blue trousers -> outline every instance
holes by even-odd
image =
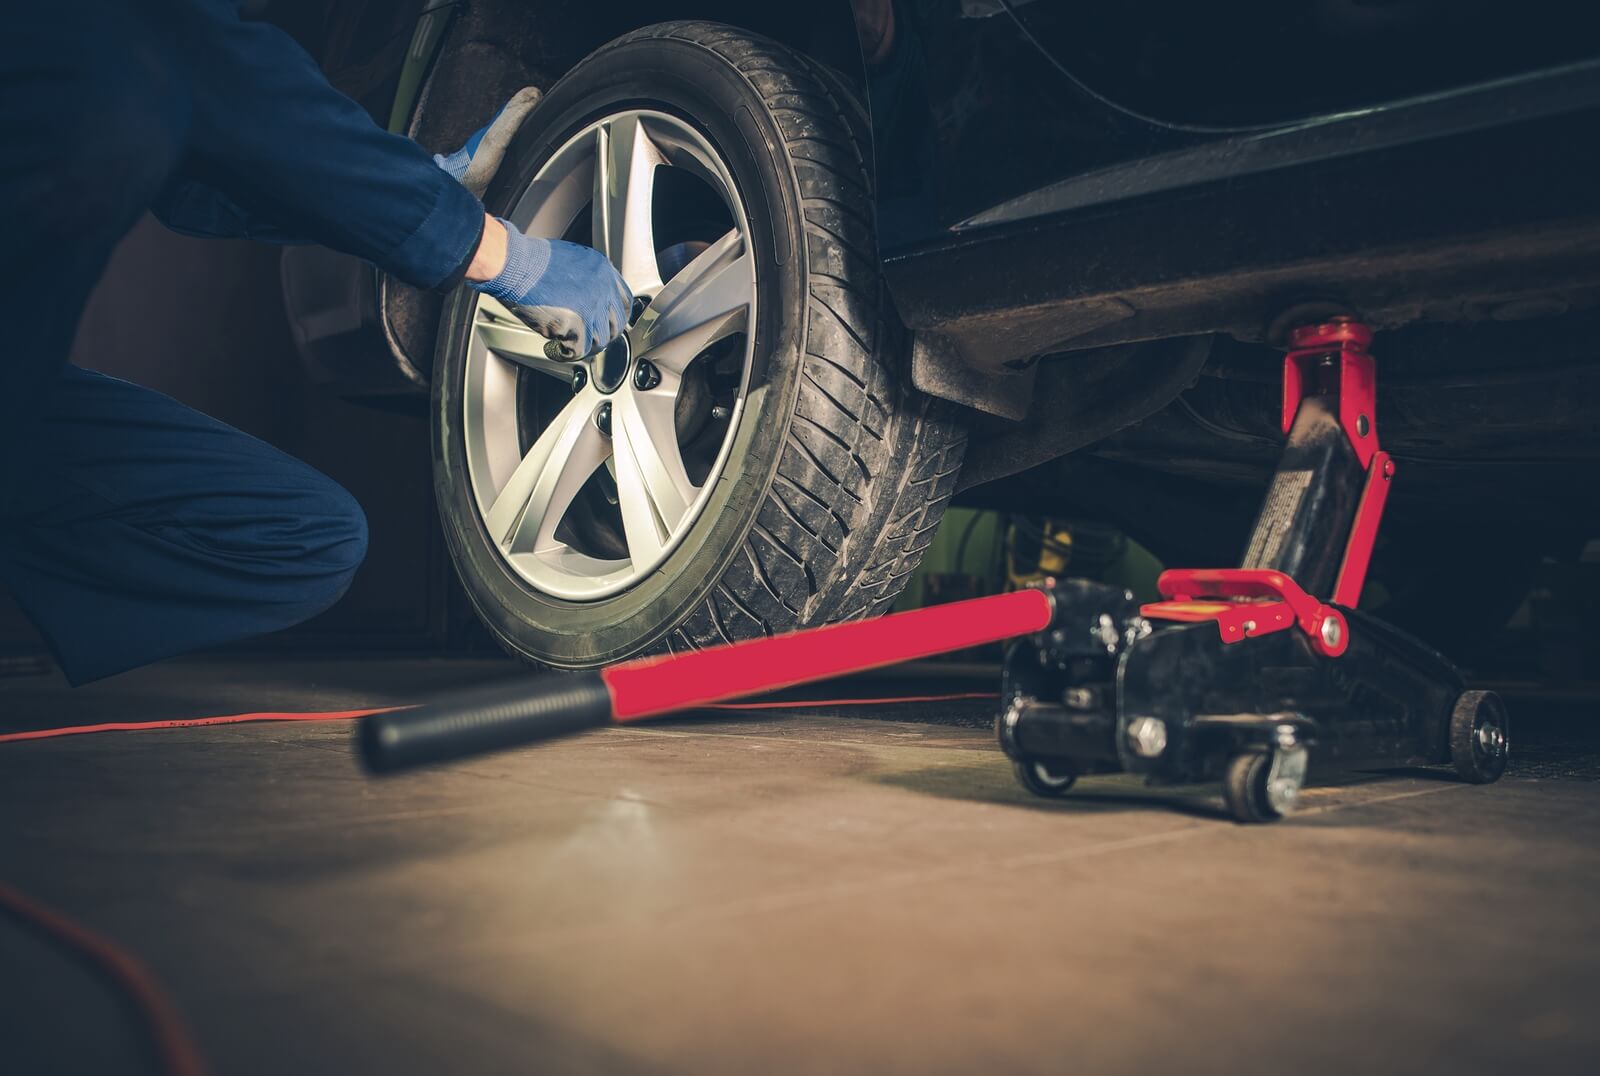
[[[65,365],[77,321],[114,245],[148,208],[181,229],[209,234],[299,236],[346,249],[424,287],[450,283],[476,246],[482,207],[410,141],[387,134],[330,87],[294,43],[268,26],[240,22],[229,0],[83,0],[75,4],[24,5],[6,14],[0,36],[0,578],[47,637],[69,679],[80,683],[185,651],[282,629],[327,608],[344,592],[366,549],[366,524],[357,503],[329,479],[265,444],[155,392]]]
[[[342,595],[366,553],[365,518],[353,498],[333,481],[267,444],[149,389],[69,365],[63,369],[29,438],[31,465],[0,509],[0,576],[50,643],[67,677],[78,684],[191,649],[234,641],[296,624],[330,606]]]

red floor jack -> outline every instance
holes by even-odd
[[[1508,749],[1506,709],[1494,692],[1465,690],[1460,673],[1440,654],[1390,625],[1356,610],[1395,466],[1378,445],[1370,329],[1351,319],[1297,329],[1283,371],[1283,430],[1288,440],[1239,569],[1167,570],[1157,584],[1165,601],[1140,606],[1125,589],[1083,580],[1049,581],[1037,588],[684,654],[639,660],[596,671],[497,685],[414,709],[366,717],[359,740],[368,768],[383,772],[647,718],[1009,638],[996,734],[1025,788],[1042,796],[1062,796],[1082,774],[1130,772],[1162,785],[1221,779],[1226,804],[1240,822],[1271,822],[1294,807],[1311,759],[1352,769],[1450,762],[1465,781],[1491,783],[1504,771]]]

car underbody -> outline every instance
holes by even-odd
[[[810,71],[852,125],[874,201],[877,254],[892,319],[908,330],[878,354],[923,394],[949,404],[966,437],[956,503],[1107,520],[1171,563],[1230,563],[1277,457],[1281,351],[1292,328],[1347,314],[1372,327],[1385,443],[1405,475],[1379,562],[1413,556],[1446,526],[1457,536],[1445,573],[1501,552],[1520,565],[1580,548],[1598,513],[1570,492],[1586,485],[1600,451],[1593,415],[1599,388],[1600,158],[1585,133],[1600,119],[1600,64],[1531,16],[1510,48],[1486,51],[1482,12],[1467,13],[1458,50],[1430,49],[1429,4],[1386,5],[1383,43],[1373,46],[1373,13],[1337,3],[1307,6],[1328,43],[1367,47],[1325,85],[1298,79],[1311,62],[1261,51],[1288,31],[1261,12],[1233,12],[1202,28],[1214,65],[1233,64],[1222,80],[1189,91],[1177,39],[1190,17],[1178,6],[1150,0],[1152,49],[1168,68],[1079,57],[1087,83],[1068,70],[1071,39],[1048,6],[963,3],[961,18],[903,30],[900,60],[873,58],[862,19],[887,5],[790,7],[609,5],[579,12],[550,4],[487,0],[467,6],[429,4],[411,47],[442,41],[391,121],[427,147],[455,145],[522,85],[552,86],[591,63],[593,51],[645,25],[693,15],[769,40]],[[339,393],[402,408],[425,407],[445,301],[366,270],[353,276],[320,250],[289,252],[289,306],[333,302],[339,316],[295,318],[311,373]],[[1266,97],[1238,70],[1254,62],[1279,90]],[[395,58],[370,57],[357,71],[378,71]]]
[[[1161,411],[1161,418],[1097,450],[1104,457],[1201,479],[1253,480],[1265,472],[1248,457],[1266,430],[1258,410],[1240,404],[1270,373],[1271,351],[1291,325],[1335,311],[1352,312],[1377,329],[1391,436],[1415,438],[1421,460],[1410,481],[1445,488],[1464,484],[1460,461],[1489,459],[1493,474],[1518,475],[1584,464],[1595,447],[1565,435],[1586,430],[1579,409],[1544,407],[1553,388],[1570,400],[1592,383],[1584,348],[1593,337],[1580,313],[1600,301],[1600,160],[1587,139],[1571,137],[1600,111],[1600,84],[1588,69],[1572,68],[1514,87],[1502,83],[1366,118],[1359,127],[1311,124],[1223,151],[1207,144],[1062,180],[976,215],[943,241],[886,256],[885,274],[902,320],[916,333],[911,362],[916,386],[976,412],[962,487],[1018,474]],[[426,144],[448,144],[517,85],[548,84],[585,52],[645,16],[622,5],[578,19],[548,17],[543,4],[473,4],[434,66],[409,130]],[[401,392],[427,382],[438,299],[390,281],[377,282],[382,326],[404,374],[386,387]],[[791,12],[745,13],[761,31],[833,55],[848,81],[854,44],[837,12],[802,28]],[[1460,422],[1486,408],[1493,434]],[[1507,99],[1518,102],[1518,123],[1504,124]]]

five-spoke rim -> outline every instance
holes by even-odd
[[[729,172],[705,138],[677,116],[632,109],[597,121],[574,135],[545,163],[508,218],[530,235],[586,241],[606,253],[641,302],[623,342],[576,364],[550,361],[543,339],[492,298],[479,296],[473,308],[461,416],[472,492],[490,541],[514,572],[538,591],[567,600],[595,600],[619,594],[657,569],[694,526],[725,467],[743,411],[752,363],[756,295],[754,262],[745,215]],[[685,244],[682,223],[665,219],[657,181],[664,169],[683,169],[717,194],[733,226]],[[729,382],[727,403],[711,406],[705,385],[709,349],[726,340],[719,363],[740,363]],[[663,280],[661,252],[669,238],[688,260]],[[545,403],[530,422],[529,392]],[[573,234],[587,213],[590,234]]]

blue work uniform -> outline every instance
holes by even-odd
[[[386,133],[355,103],[335,90],[296,42],[269,24],[242,20],[229,0],[80,0],[74,3],[16,5],[0,21],[0,426],[0,577],[45,635],[70,680],[83,682],[205,645],[229,642],[292,625],[328,607],[344,592],[366,549],[366,521],[353,498],[328,478],[264,443],[145,388],[66,365],[81,311],[114,246],[147,209],[174,229],[198,235],[311,240],[358,256],[419,287],[448,288],[461,278],[481,235],[483,206],[409,139]]]

